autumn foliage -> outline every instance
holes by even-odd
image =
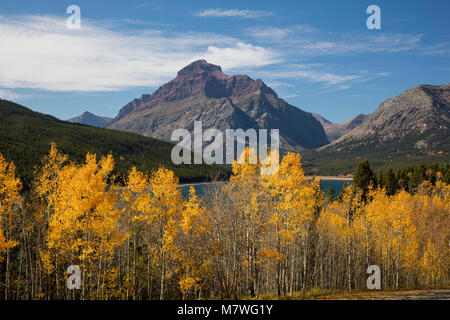
[[[229,182],[216,185],[201,199],[191,186],[188,197],[183,197],[178,179],[173,172],[162,167],[149,174],[133,168],[126,177],[119,179],[113,175],[114,158],[110,155],[101,158],[89,153],[82,164],[73,163],[52,144],[50,151],[36,170],[31,192],[21,194],[21,182],[15,175],[15,167],[0,155],[0,270],[2,289],[0,296],[6,299],[162,299],[259,297],[266,294],[289,295],[314,288],[351,290],[365,287],[367,266],[375,264],[382,269],[382,288],[409,288],[448,285],[450,226],[450,186],[440,180],[423,182],[412,192],[387,190],[369,183],[360,188],[357,183],[344,188],[337,199],[325,198],[318,179],[308,179],[303,172],[300,154],[286,153],[275,171],[268,174],[268,165],[258,159],[254,151],[246,149],[241,159],[233,164],[233,174]],[[70,265],[77,265],[81,271],[81,290],[68,290],[66,283],[69,276],[66,271]],[[249,158],[257,159],[256,164],[250,164]],[[278,154],[272,153],[269,158],[279,158]]]

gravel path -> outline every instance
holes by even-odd
[[[450,288],[448,289],[439,289],[421,290],[399,291],[370,291],[350,293],[340,294],[334,294],[325,296],[317,297],[317,299],[322,300],[450,300]]]
[[[386,299],[393,300],[450,300],[450,289],[438,289],[434,290],[421,290],[404,292],[400,292],[392,294],[380,294],[380,296],[373,298],[375,299],[388,300]]]

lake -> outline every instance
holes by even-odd
[[[325,194],[330,186],[332,186],[334,191],[334,195],[337,196],[342,188],[345,182],[347,182],[347,185],[351,183],[351,181],[347,180],[348,181],[342,180],[321,180],[321,187]],[[198,196],[201,197],[207,189],[212,187],[216,184],[204,183],[202,184],[197,184],[193,185]],[[182,187],[182,193],[183,197],[187,198],[189,193],[190,185],[186,185]]]

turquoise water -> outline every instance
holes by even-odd
[[[351,184],[351,181],[333,180],[321,180],[321,186],[322,190],[326,193],[330,185],[331,187],[332,185],[334,196],[337,196],[345,183],[347,183],[347,185]]]
[[[348,185],[352,181],[330,180],[321,180],[321,186],[322,190],[326,193],[327,189],[328,191],[329,186],[333,186],[334,194],[336,197],[342,188],[346,181]],[[197,195],[201,197],[205,192],[209,188],[216,186],[214,184],[210,184],[204,183],[206,184],[202,184],[194,185],[195,190]],[[182,194],[186,199],[188,196],[190,186],[183,186],[182,189]]]

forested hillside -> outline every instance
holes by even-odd
[[[36,112],[15,103],[5,100],[0,100],[0,152],[9,161],[13,161],[17,168],[17,172],[26,186],[30,183],[34,166],[38,165],[42,157],[49,152],[51,142],[55,142],[59,149],[70,157],[70,159],[79,162],[83,161],[88,152],[97,154],[99,156],[111,153],[116,159],[116,172],[123,173],[135,166],[141,170],[148,172],[161,166],[172,169],[182,181],[202,181],[211,178],[227,176],[228,169],[224,167],[201,165],[173,165],[170,156],[173,145],[170,143],[132,133],[110,130],[71,123],[59,120],[54,117]]]

